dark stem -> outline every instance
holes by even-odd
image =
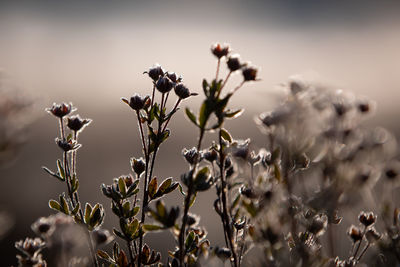
[[[59,119],[60,129],[61,137],[64,141],[65,139],[65,133],[64,129],[63,118],[61,118]]]
[[[220,58],[218,58],[217,65],[216,74],[216,78],[215,79],[217,83],[218,79],[218,78],[220,66]]]
[[[222,84],[220,89],[217,95],[217,99],[220,95],[222,90],[226,84],[232,72],[231,70],[227,75],[223,83]]]
[[[170,112],[174,112],[176,110],[182,99],[180,98],[179,98],[176,103],[172,111]],[[170,116],[166,122],[162,130],[163,133],[167,127],[168,124],[172,116]]]
[[[367,226],[366,228],[364,225],[364,229],[362,233],[362,236],[353,255],[354,258],[356,258],[356,256],[360,248],[363,238],[365,234]]]
[[[140,115],[138,109],[136,112],[139,126],[140,132],[143,148],[144,153],[145,157],[146,159],[147,157],[147,149],[146,147],[144,134],[142,124],[140,119]]]
[[[127,245],[129,252],[130,260],[133,267],[134,265],[134,259],[132,250],[131,245],[131,241],[126,240],[127,244]],[[122,204],[121,202],[123,201],[120,201],[116,204],[118,204],[118,207],[121,214],[123,214],[123,209]]]
[[[150,107],[152,108],[154,103],[155,91],[155,84],[153,84],[152,96],[151,101],[151,106]]]
[[[227,192],[227,188],[226,186],[224,165],[225,157],[223,153],[221,128],[219,134],[219,142],[220,148],[219,152],[220,164],[220,169],[221,187],[221,191],[223,210],[223,215],[222,213],[223,219],[223,225],[225,225],[224,230],[226,233],[228,237],[229,244],[233,258],[233,266],[237,267],[238,265],[237,256],[235,246],[233,242],[233,236],[232,229],[230,225],[230,219],[228,213],[227,202],[227,198],[226,196]]]
[[[361,259],[362,257],[365,253],[369,247],[370,245],[369,241],[362,251],[360,255],[357,259],[356,262],[358,263]]]
[[[236,92],[238,90],[244,85],[245,81],[244,79],[238,86],[234,88],[232,94]]]
[[[184,245],[185,237],[186,226],[188,218],[188,214],[190,206],[190,202],[193,192],[192,180],[192,176],[189,182],[187,195],[185,196],[184,205],[184,210],[181,227],[178,240],[179,242],[179,266],[183,267],[184,265],[184,259],[185,253],[183,250]],[[200,133],[197,147],[197,151],[200,151],[203,138],[204,137],[205,129],[201,128],[203,129],[200,129]],[[192,169],[192,175],[194,175],[196,169],[198,164],[198,156]]]

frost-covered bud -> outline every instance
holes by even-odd
[[[158,91],[162,93],[166,93],[173,89],[174,83],[169,78],[165,76],[166,77],[160,77],[157,81],[155,85]]]
[[[145,163],[143,159],[144,158],[135,159],[137,158],[131,158],[131,166],[133,171],[139,176],[145,171],[146,164]]]
[[[377,216],[375,216],[373,212],[363,212],[365,211],[361,212],[358,218],[361,223],[365,226],[367,227],[375,223]]]
[[[242,72],[244,80],[245,81],[255,81],[257,77],[257,75],[258,69],[254,67],[250,66],[249,66],[242,68]]]
[[[219,59],[223,57],[223,56],[227,56],[230,51],[230,48],[228,44],[221,45],[220,43],[215,43],[211,48],[212,53]]]
[[[242,67],[242,64],[240,62],[240,56],[237,54],[230,56],[227,61],[227,65],[230,71],[233,71],[231,72],[238,70]]]
[[[216,150],[214,149],[210,149],[210,150],[204,153],[204,158],[208,161],[212,163],[213,162],[218,158],[218,154]]]
[[[180,83],[181,84],[176,85],[174,89],[175,92],[178,97],[182,99],[188,98],[191,94],[189,90],[184,84]]]
[[[153,78],[153,81],[157,81],[159,78],[160,77],[164,76],[164,72],[161,66],[160,65],[156,65],[152,67],[147,71],[143,73],[147,73],[152,80]]]
[[[182,153],[186,160],[190,165],[194,165],[195,163],[200,161],[201,154],[200,156],[200,154],[195,147],[194,147],[189,150],[188,150],[185,148],[182,152]]]
[[[78,149],[80,146],[81,145],[76,143],[78,142],[71,140],[65,140],[57,138],[56,137],[55,141],[58,146],[65,152]]]
[[[349,228],[348,233],[349,237],[351,238],[354,243],[362,239],[363,235],[362,236],[362,231],[357,227],[353,225]]]
[[[129,99],[129,102],[127,99],[123,98],[122,97],[122,101],[129,105],[132,109],[138,111],[144,108],[146,103],[149,98],[149,96],[147,96],[141,97],[140,95],[136,94],[135,94]]]
[[[92,120],[90,119],[83,119],[78,115],[74,116],[72,116],[67,119],[67,127],[72,130],[76,132],[83,130],[86,126],[90,124]]]
[[[59,118],[63,118],[65,116],[69,114],[75,110],[72,105],[72,103],[67,104],[65,103],[58,104],[54,103],[53,102],[53,106],[51,108],[47,108],[46,111],[50,113]]]

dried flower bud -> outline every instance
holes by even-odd
[[[135,159],[137,158],[131,158],[131,166],[133,171],[139,176],[145,171],[146,164],[145,163],[143,159],[144,158]]]
[[[210,150],[204,153],[204,158],[208,161],[212,163],[213,162],[218,158],[218,154],[216,150],[214,149],[210,149]]]
[[[166,74],[169,79],[173,82],[176,83],[180,83],[182,81],[182,77],[180,76],[178,77],[175,72],[167,72]]]
[[[257,73],[258,69],[254,67],[250,66],[249,66],[242,68],[242,72],[244,80],[245,81],[255,81],[257,77]]]
[[[83,130],[86,126],[90,124],[92,120],[90,119],[83,119],[78,115],[74,116],[72,116],[67,119],[67,124],[68,128],[76,132]]]
[[[362,231],[357,227],[353,225],[349,228],[348,233],[348,234],[354,243],[362,239],[363,235],[362,236]]]
[[[146,103],[149,98],[149,96],[147,96],[141,97],[140,95],[136,94],[135,94],[130,98],[129,102],[127,99],[123,98],[122,97],[122,101],[129,105],[132,109],[138,111],[144,108]]]
[[[227,61],[227,65],[230,71],[233,71],[231,72],[238,70],[242,67],[242,64],[240,62],[240,56],[236,54],[231,56],[230,56]]]
[[[55,141],[58,146],[65,152],[78,149],[81,145],[79,144],[76,143],[78,142],[71,140],[65,140],[57,138],[56,137]]]
[[[361,212],[358,218],[361,223],[365,226],[367,227],[375,223],[377,216],[375,216],[373,212],[363,212],[365,211]]]
[[[195,163],[200,161],[201,154],[200,156],[200,154],[195,147],[194,147],[189,150],[188,150],[185,148],[182,152],[182,153],[186,160],[190,165],[194,165]]]
[[[174,89],[175,92],[178,97],[182,99],[188,98],[191,94],[189,90],[186,86],[181,83],[177,85],[176,85]]]
[[[366,235],[366,239],[367,239],[369,243],[374,243],[380,239],[381,237],[381,236],[376,230],[373,226],[372,228],[371,228],[367,231],[365,235]]]
[[[199,216],[198,216],[194,214],[188,213],[188,216],[187,223],[189,226],[193,226],[197,224],[198,223],[200,219]]]
[[[165,77],[160,77],[157,81],[155,85],[158,91],[162,93],[166,93],[173,89],[174,84],[169,78],[164,76]]]
[[[54,103],[53,102],[53,106],[51,108],[47,108],[46,111],[52,114],[57,117],[62,118],[75,110],[72,105],[72,103],[67,104],[65,103],[58,104]]]
[[[212,53],[219,59],[223,57],[223,56],[227,56],[230,51],[230,48],[228,44],[221,45],[220,43],[215,43],[211,48]]]
[[[153,81],[157,81],[159,78],[160,77],[164,76],[164,72],[161,66],[160,65],[156,65],[152,67],[149,70],[144,72],[145,73],[147,73],[152,80],[153,78]]]

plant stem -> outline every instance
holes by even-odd
[[[217,83],[218,79],[218,78],[220,66],[220,58],[218,58],[217,65],[216,74],[216,78],[215,79]]]
[[[370,245],[369,241],[366,246],[364,248],[360,255],[357,259],[356,262],[358,263],[361,259],[362,257],[365,253],[369,247]]]
[[[226,233],[228,237],[229,244],[233,258],[233,266],[237,267],[238,265],[237,256],[235,246],[233,242],[233,238],[232,229],[230,225],[230,219],[228,215],[227,200],[226,196],[227,190],[226,186],[224,165],[225,157],[223,153],[222,140],[221,128],[220,127],[219,134],[219,140],[220,148],[219,152],[220,164],[220,169],[221,187],[221,191],[223,210],[223,215],[222,213],[223,218],[224,232],[227,232]]]
[[[176,110],[182,99],[180,98],[179,98],[176,103],[172,111],[170,112],[174,112]],[[162,132],[164,132],[172,116],[170,116],[167,120],[162,130]]]
[[[188,214],[190,206],[190,202],[193,192],[192,180],[192,176],[189,182],[187,195],[185,196],[184,205],[184,212],[182,220],[182,223],[180,231],[178,240],[179,242],[179,266],[183,267],[184,265],[184,258],[185,254],[183,250],[185,238],[185,230],[188,218]],[[202,142],[204,136],[205,130],[203,127],[201,130],[200,128],[200,133],[197,147],[197,151],[200,151]],[[198,156],[192,169],[192,175],[194,174],[198,164]]]
[[[364,225],[364,229],[362,233],[362,236],[353,255],[354,258],[356,258],[356,256],[359,250],[363,239],[366,231],[367,226],[366,228]]]
[[[145,157],[146,159],[147,157],[147,149],[146,147],[144,134],[142,124],[140,119],[140,115],[138,109],[136,112],[139,126],[140,130],[141,140],[142,140],[143,150]]]
[[[217,97],[218,99],[220,95],[222,90],[226,84],[229,78],[232,73],[232,71],[230,71],[227,75],[223,83],[222,84],[220,89],[217,95]]]

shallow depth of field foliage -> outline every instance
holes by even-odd
[[[183,77],[156,65],[143,72],[149,79],[149,94],[144,96],[136,94],[121,99],[127,110],[136,117],[138,134],[141,144],[141,153],[130,158],[132,173],[115,178],[98,187],[104,196],[103,203],[87,203],[84,196],[79,194],[79,174],[76,167],[80,149],[79,137],[92,121],[73,114],[76,109],[71,103],[60,103],[46,109],[58,125],[60,135],[54,140],[61,152],[54,166],[42,167],[52,181],[65,184],[65,192],[50,196],[49,207],[55,211],[54,215],[40,218],[31,226],[37,237],[15,242],[19,266],[169,266],[173,267],[194,266],[314,266],[396,266],[400,264],[400,210],[393,202],[393,193],[400,180],[400,166],[396,140],[386,129],[365,127],[363,122],[369,118],[374,108],[373,102],[338,90],[310,83],[299,78],[290,80],[286,85],[287,98],[275,108],[259,115],[255,122],[249,121],[242,123],[257,123],[265,141],[263,148],[256,148],[249,139],[237,140],[225,126],[225,121],[238,118],[244,110],[231,107],[229,102],[236,92],[258,81],[258,69],[231,52],[229,45],[217,43],[211,47],[212,56],[216,58],[216,76],[202,80],[199,95],[185,85]],[[182,155],[187,164],[180,177],[155,177],[152,172],[159,161],[158,152],[177,129],[169,129],[169,123],[182,110],[186,115],[188,125],[197,129],[198,135],[193,138],[193,148],[182,148]],[[212,244],[207,238],[207,230],[202,225],[199,216],[190,212],[196,196],[208,190],[215,192],[214,206],[206,207],[220,217],[222,244]],[[169,231],[175,243],[167,255],[161,255],[146,243],[146,234],[156,234],[160,231]],[[168,206],[162,198],[176,190],[182,199],[180,206]],[[119,223],[112,229],[105,229],[101,226],[108,216],[117,216]],[[183,105],[193,97],[200,98],[201,106],[197,111]],[[339,230],[344,216],[354,223],[345,231]],[[347,242],[349,249],[347,255],[339,254],[339,247]],[[41,253],[46,249],[56,262],[47,262]],[[235,75],[243,77],[238,85],[229,79]],[[113,213],[105,215],[104,205],[111,206]],[[369,210],[357,210],[358,203],[363,203]],[[214,141],[206,144],[204,136],[211,136]]]

